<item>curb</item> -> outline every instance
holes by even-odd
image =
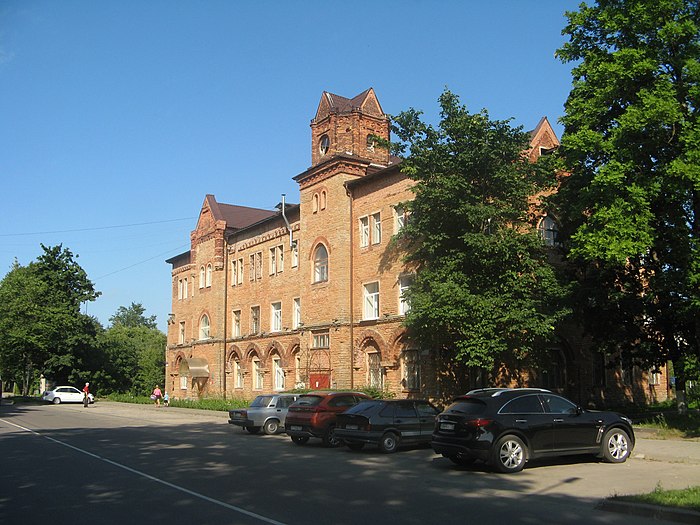
[[[692,510],[658,506],[649,504],[623,501],[618,499],[609,499],[601,502],[596,508],[603,511],[619,513],[638,516],[649,517],[659,520],[696,525],[700,522],[700,512]]]

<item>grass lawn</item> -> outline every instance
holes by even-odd
[[[653,492],[646,494],[631,496],[620,496],[613,499],[670,507],[692,510],[700,512],[700,487],[691,487],[680,490],[664,490],[659,486]]]

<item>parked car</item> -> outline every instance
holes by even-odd
[[[42,400],[56,404],[65,403],[83,403],[83,395],[82,391],[72,386],[56,386],[53,390],[45,391],[42,396]],[[88,399],[90,404],[94,403],[94,397],[92,393],[88,394]]]
[[[335,437],[341,440],[352,450],[360,450],[366,444],[376,444],[383,453],[394,453],[400,445],[419,444],[430,444],[436,417],[440,411],[426,400],[367,400],[361,402],[338,415],[335,431]]]
[[[360,402],[370,398],[366,394],[357,392],[312,392],[301,395],[298,400],[290,406],[287,416],[286,425],[286,430],[293,442],[299,445],[305,444],[310,437],[321,438],[324,446],[331,447],[339,446],[340,442],[334,435],[337,415]]]
[[[244,428],[249,432],[253,434],[257,433],[262,429],[265,434],[272,435],[284,429],[287,414],[289,406],[300,397],[298,394],[271,394],[269,395],[260,395],[255,398],[248,408],[244,409],[235,409],[229,410],[229,424],[237,425]]]
[[[487,462],[500,472],[511,473],[521,471],[529,459],[589,453],[603,458],[606,462],[619,463],[626,461],[634,447],[635,440],[631,419],[613,412],[584,410],[568,399],[543,389],[482,389],[458,396],[450,406],[437,417],[431,445],[435,452],[448,458],[457,464],[469,464],[476,460]]]

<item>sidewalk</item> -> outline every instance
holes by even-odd
[[[654,439],[654,430],[635,428],[636,443],[631,458],[654,461],[661,461],[675,463],[700,464],[700,440],[668,439]]]

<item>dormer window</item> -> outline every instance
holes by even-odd
[[[319,141],[319,151],[322,156],[326,155],[329,149],[330,145],[330,140],[328,136],[329,135],[323,134],[325,135],[322,135]]]

